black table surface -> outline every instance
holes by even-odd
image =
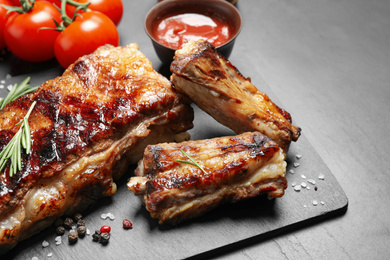
[[[389,179],[390,163],[388,159],[390,137],[387,133],[389,128],[390,68],[390,2],[385,0],[368,1],[362,0],[346,0],[342,1],[326,0],[300,1],[238,0],[237,7],[243,16],[243,27],[229,59],[246,77],[250,77],[256,86],[266,86],[267,94],[293,115],[293,121],[303,129],[302,144],[294,144],[292,158],[296,152],[307,158],[305,150],[315,154],[313,164],[307,163],[310,171],[316,174],[316,168],[326,171],[335,183],[335,194],[340,196],[342,203],[327,210],[339,212],[330,217],[253,239],[247,239],[204,256],[225,259],[342,259],[384,259],[390,255],[390,224]],[[125,11],[123,20],[118,28],[121,36],[121,46],[134,42],[138,43],[141,51],[151,60],[155,69],[166,74],[168,69],[161,64],[143,27],[144,16],[157,1],[132,1],[124,0]],[[0,70],[0,88],[22,80],[29,75],[33,86],[63,72],[55,61],[38,64],[25,63],[7,53],[1,55]],[[86,257],[77,246],[60,251],[51,240],[49,249],[40,247],[42,240],[53,238],[51,231],[47,230],[23,244],[7,256],[19,259],[30,259],[36,255],[40,259],[81,259]],[[174,259],[192,256],[181,252],[197,239],[190,239],[164,248],[150,249],[159,244],[145,241],[144,246],[135,248],[130,245],[116,246],[114,242],[106,247],[99,248],[101,256],[110,259],[120,250],[124,259],[147,258],[146,250],[168,252],[163,254],[154,253],[153,258]],[[111,199],[103,199],[98,208],[88,215],[90,225],[104,223],[95,217],[105,212],[119,200],[126,200],[124,192]],[[180,233],[196,232],[195,227],[201,227],[201,221],[174,231],[170,228],[167,233],[178,233],[179,238],[188,239],[188,235],[180,235]],[[267,221],[272,221],[273,214],[265,213],[249,217],[248,232],[252,232],[253,218],[263,218]],[[228,222],[236,216],[230,215],[228,220],[218,215],[204,224],[212,229],[215,219],[221,218]],[[137,208],[137,218],[148,218],[147,214],[138,209],[140,204],[128,205]],[[280,204],[259,199],[258,203],[274,208]],[[132,234],[152,233],[156,227],[152,224],[149,229],[138,231]],[[216,128],[213,134],[224,134],[230,132],[223,128]],[[201,128],[196,128],[195,136],[205,136]],[[290,185],[288,196],[296,195]],[[244,211],[251,202],[236,209]],[[222,246],[217,242],[211,241],[213,247]],[[202,119],[211,120],[197,111]],[[121,226],[118,220],[111,225]],[[84,246],[93,242],[81,241]],[[346,210],[346,196],[348,200],[348,210]],[[134,241],[142,238],[133,236]],[[222,208],[228,212],[231,208]],[[132,236],[131,230],[126,236]]]

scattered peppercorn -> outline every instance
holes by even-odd
[[[83,219],[79,219],[77,222],[77,226],[85,226],[85,221]]]
[[[69,244],[73,244],[77,242],[78,238],[78,236],[77,232],[76,232],[72,230],[72,231],[69,232],[68,236],[68,240]]]
[[[94,234],[92,236],[93,241],[96,242],[100,241],[101,236],[101,232],[98,230],[96,230]]]
[[[101,227],[100,230],[101,233],[110,233],[111,229],[111,227],[107,225],[105,225]]]
[[[132,221],[131,223],[128,219],[124,219],[123,222],[123,228],[126,229],[131,229],[133,226]]]
[[[75,213],[73,217],[75,221],[76,222],[78,222],[81,218],[82,220],[82,216],[83,217],[81,213]]]
[[[105,244],[107,244],[110,238],[110,234],[108,233],[102,233],[100,239],[100,243]]]
[[[66,229],[69,230],[71,229],[74,222],[73,219],[72,219],[68,217],[64,220],[64,223],[63,224]]]
[[[318,190],[317,186],[315,186],[314,189],[316,192]]]
[[[56,234],[60,236],[64,235],[65,231],[65,230],[64,226],[57,226],[56,230]]]
[[[87,230],[85,226],[79,226],[77,229],[78,236],[81,238],[83,238],[86,234],[86,230]]]

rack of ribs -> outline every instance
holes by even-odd
[[[251,131],[258,131],[272,139],[287,153],[291,141],[297,141],[300,135],[301,129],[293,125],[290,114],[273,103],[268,96],[257,89],[251,82],[249,78],[245,78],[230,62],[216,51],[213,45],[203,40],[197,41],[190,41],[183,46],[183,48],[176,51],[174,59],[170,67],[172,73],[171,80],[177,90],[185,94],[189,97],[203,110],[209,114],[220,123],[230,128],[237,133],[241,133]]]
[[[287,181],[285,176],[286,165],[284,153],[275,142],[258,132],[248,132],[236,136],[220,137],[206,140],[188,141],[177,143],[165,143],[146,146],[143,159],[139,161],[136,171],[136,176],[131,178],[127,185],[130,190],[140,197],[152,218],[159,219],[160,224],[167,222],[174,224],[199,216],[225,202],[233,202],[257,196],[264,193],[271,197],[280,197],[284,195],[284,191],[287,187]],[[178,161],[190,160],[187,158],[191,158],[198,163],[199,167]],[[182,151],[190,155],[188,157]]]
[[[174,141],[175,136],[192,128],[193,111],[186,96],[176,93],[169,81],[154,70],[151,63],[138,49],[137,43],[122,47],[103,46],[93,53],[79,59],[60,76],[41,85],[36,91],[9,104],[0,112],[0,149],[3,149],[20,127],[16,125],[24,116],[33,102],[37,102],[29,118],[31,133],[31,154],[22,154],[22,170],[10,178],[8,166],[0,175],[0,253],[3,253],[20,241],[48,226],[57,218],[83,209],[100,197],[113,195],[116,191],[114,180],[121,177],[128,168],[129,164],[135,163],[140,159],[147,144]]]

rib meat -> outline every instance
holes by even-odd
[[[200,108],[208,113],[219,122],[230,128],[237,133],[241,133],[249,131],[259,131],[272,139],[287,153],[291,141],[296,141],[300,134],[301,129],[292,124],[290,114],[273,103],[267,95],[259,91],[251,82],[249,78],[245,78],[241,74],[229,61],[219,54],[211,44],[206,41],[200,40],[199,42],[191,41],[184,45],[182,49],[176,51],[175,56],[170,68],[172,73],[171,80],[177,90],[189,96]]]
[[[285,155],[275,142],[258,132],[248,132],[236,136],[215,138],[207,140],[189,141],[178,143],[166,143],[147,146],[143,159],[139,162],[136,172],[136,177],[132,177],[128,184],[128,188],[141,198],[153,218],[158,218],[160,225],[166,221],[175,224],[184,220],[198,216],[224,202],[232,202],[257,196],[262,193],[266,193],[271,197],[282,197],[287,186],[285,174],[286,168]],[[206,172],[197,167],[176,160],[190,160],[179,150],[181,149],[191,156]]]
[[[39,231],[50,224],[61,215],[66,215],[82,209],[101,196],[112,196],[116,191],[116,186],[113,180],[125,173],[128,165],[139,161],[147,144],[162,142],[173,141],[175,135],[192,128],[193,112],[186,97],[175,92],[170,82],[152,68],[151,62],[139,51],[136,43],[123,47],[103,46],[90,55],[82,57],[68,68],[61,76],[46,82],[36,91],[9,104],[0,113],[0,146],[2,150],[17,131],[19,126],[15,126],[25,115],[34,100],[38,102],[28,120],[31,130],[32,145],[31,154],[22,156],[22,170],[10,178],[8,167],[0,174],[0,252],[4,252],[21,240]]]

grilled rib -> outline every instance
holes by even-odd
[[[209,114],[222,124],[230,128],[237,133],[241,133],[249,131],[259,131],[272,139],[287,153],[291,141],[297,141],[299,137],[301,129],[293,125],[290,114],[273,103],[267,95],[259,91],[251,82],[249,78],[245,78],[230,62],[217,52],[213,46],[206,41],[200,40],[199,42],[191,41],[185,44],[182,49],[176,51],[175,56],[170,68],[172,73],[171,80],[177,90],[187,95],[203,110]]]
[[[4,252],[21,240],[39,231],[50,224],[61,215],[66,215],[82,209],[101,196],[112,196],[116,191],[116,185],[113,181],[124,174],[129,164],[137,162],[142,156],[143,151],[147,144],[169,141],[173,141],[174,135],[184,132],[192,127],[193,111],[185,97],[175,92],[170,82],[154,70],[150,61],[139,51],[136,43],[123,47],[103,46],[90,55],[82,57],[68,68],[61,76],[46,82],[36,91],[9,104],[0,112],[0,148],[2,150],[19,128],[15,125],[23,118],[33,101],[38,102],[29,118],[32,142],[31,155],[22,155],[22,170],[12,177],[9,176],[9,166],[0,175],[0,252]]]
[[[189,141],[178,143],[167,143],[147,146],[143,158],[138,164],[136,171],[136,177],[132,177],[128,183],[128,188],[140,197],[153,218],[159,219],[159,223],[169,222],[175,224],[194,217],[199,216],[224,202],[238,201],[246,198],[250,198],[265,193],[270,197],[280,197],[284,195],[284,190],[288,187],[285,175],[286,168],[285,155],[275,142],[258,132],[248,132],[236,136],[215,138],[207,140]],[[207,173],[203,172],[200,168],[184,163],[178,162],[177,160],[189,160],[180,150],[181,149],[189,154]]]

